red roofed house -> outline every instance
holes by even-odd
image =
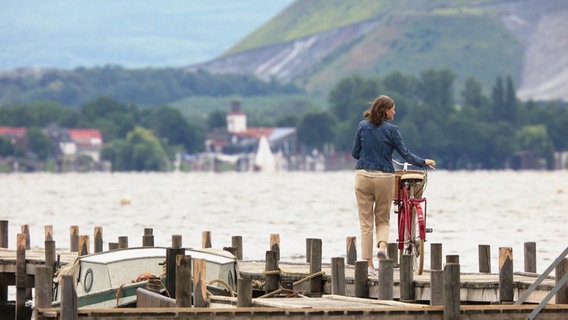
[[[0,127],[0,136],[3,136],[9,139],[15,147],[22,150],[26,150],[26,144],[27,128],[23,127]]]
[[[70,139],[75,143],[76,147],[76,151],[77,155],[85,155],[89,156],[96,162],[100,162],[100,152],[103,146],[103,141],[101,132],[97,129],[68,129]]]

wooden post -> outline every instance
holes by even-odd
[[[368,298],[369,293],[368,292],[368,262],[365,260],[360,260],[355,262],[355,289],[354,296],[360,298]]]
[[[555,280],[557,285],[560,281],[568,272],[568,258],[564,258],[555,268]],[[558,291],[556,295],[555,304],[568,304],[568,283],[565,283]]]
[[[279,262],[280,258],[280,238],[279,234],[270,234],[270,250],[275,252],[276,254],[276,258]]]
[[[349,265],[354,265],[357,259],[356,238],[357,237],[351,236],[350,236],[346,238],[346,255],[347,259],[346,263]]]
[[[379,262],[379,287],[378,300],[393,300],[394,280],[394,261],[391,259],[384,259]]]
[[[243,258],[243,251],[242,240],[242,236],[233,236],[232,239],[232,247],[236,249],[236,256],[237,260],[242,260]]]
[[[444,300],[443,311],[443,320],[455,320],[459,319],[460,313],[460,265],[456,263],[447,263],[444,268],[443,295]]]
[[[185,255],[185,249],[181,248],[166,248],[166,289],[170,294],[171,298],[175,299],[176,287],[176,268],[177,255]]]
[[[401,258],[400,269],[400,301],[407,302],[414,301],[413,271],[413,260],[414,256],[409,254],[404,254]]]
[[[479,271],[481,273],[490,273],[491,271],[491,261],[490,246],[488,245],[479,245],[478,247]]]
[[[63,275],[61,281],[61,303],[60,320],[76,320],[78,317],[77,294],[75,289],[74,280],[72,275]]]
[[[431,278],[430,283],[431,290],[430,305],[433,306],[438,306],[443,305],[444,301],[443,291],[444,289],[444,271],[440,270],[431,270],[430,277]]]
[[[6,220],[0,220],[0,248],[8,248],[9,243],[8,242],[8,226],[9,222]],[[0,306],[4,306],[7,304],[8,296],[8,286],[6,285],[0,285]]]
[[[172,235],[171,242],[172,240],[172,248],[178,249],[183,247],[182,242],[182,235]]]
[[[237,307],[241,308],[242,307],[251,307],[252,305],[252,280],[250,279],[240,278],[239,280],[238,278]]]
[[[118,239],[119,249],[124,249],[129,247],[128,242],[128,236],[119,236]]]
[[[430,253],[431,255],[430,260],[431,270],[442,270],[442,244],[440,243],[432,243],[430,246]]]
[[[142,240],[143,246],[144,247],[154,247],[154,241],[153,228],[144,228],[144,232]]]
[[[499,299],[501,303],[505,302],[506,303],[513,302],[514,295],[513,288],[513,253],[511,247],[500,247],[499,250]]]
[[[176,303],[176,307],[181,308],[191,307],[192,286],[191,269],[191,256],[177,255],[176,258],[176,291],[175,295]]]
[[[118,242],[110,242],[108,243],[109,251],[110,251],[114,250],[119,249],[119,245]]]
[[[446,263],[452,263],[459,264],[459,255],[446,255]]]
[[[24,319],[25,311],[25,302],[27,297],[26,286],[27,271],[26,270],[26,235],[22,233],[17,233],[17,245],[16,268],[16,319]]]
[[[26,250],[30,250],[30,233],[29,226],[28,224],[25,224],[21,225],[21,233],[25,235],[26,239]]]
[[[311,241],[310,258],[310,275],[321,271],[322,265],[322,239],[314,239]],[[322,279],[323,279],[322,275],[314,277],[310,279],[310,293],[320,295],[322,292]]]
[[[44,240],[45,254],[45,265],[50,268],[51,272],[51,279],[52,279],[55,272],[56,256],[56,246],[55,241],[51,240],[46,240],[45,242]]]
[[[206,260],[202,259],[194,259],[194,275],[193,277],[195,282],[194,299],[194,304],[196,308],[207,307],[207,301],[206,278]]]
[[[524,271],[527,272],[532,273],[536,273],[536,243],[534,242],[525,242],[524,245]]]
[[[79,238],[79,245],[78,256],[88,255],[89,253],[89,249],[90,245],[89,240],[89,236],[87,235],[81,235]]]
[[[311,258],[311,242],[315,239],[311,238],[307,238],[306,241],[306,262],[309,263]]]
[[[34,282],[35,289],[35,308],[50,308],[52,300],[52,271],[50,267],[46,266],[36,266],[35,283]]]
[[[210,248],[212,247],[211,232],[212,231],[203,231],[202,234],[202,248]]]
[[[265,288],[266,293],[269,293],[279,288],[280,281],[280,277],[278,261],[276,257],[276,252],[270,250],[265,252],[265,271],[266,275]]]
[[[103,230],[102,226],[95,226],[94,229],[94,251],[95,253],[102,252],[103,250]]]
[[[399,253],[398,244],[396,243],[388,243],[387,248],[387,252],[390,259],[394,261],[393,262],[394,267],[398,267],[400,262],[399,261]]]
[[[335,257],[331,259],[331,281],[332,283],[331,294],[336,295],[345,295],[345,259],[342,257]]]
[[[51,225],[45,225],[44,227],[45,235],[45,239],[46,241],[50,241],[53,240],[53,226]]]
[[[70,252],[77,252],[78,250],[79,231],[79,227],[75,225],[70,227]]]

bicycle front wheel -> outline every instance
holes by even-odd
[[[412,205],[412,216],[411,237],[411,241],[412,253],[414,257],[414,271],[419,275],[423,274],[424,262],[424,238],[420,235],[424,233],[420,231],[424,229],[423,221],[418,218],[422,216],[422,209],[420,205]]]

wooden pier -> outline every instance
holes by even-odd
[[[279,236],[272,234],[265,260],[251,261],[239,260],[239,274],[241,279],[249,284],[252,291],[247,307],[242,307],[236,298],[210,297],[209,308],[149,308],[94,310],[71,308],[70,315],[65,316],[64,308],[50,308],[44,300],[36,311],[35,319],[209,319],[213,317],[221,319],[255,319],[266,317],[293,319],[383,319],[524,319],[530,316],[544,299],[550,299],[539,311],[539,319],[565,319],[568,312],[568,285],[556,286],[568,273],[568,259],[564,257],[552,275],[543,278],[538,285],[534,285],[540,275],[534,272],[535,243],[525,243],[525,271],[512,272],[512,249],[499,247],[500,259],[498,272],[491,272],[487,245],[479,245],[480,273],[459,273],[459,256],[449,255],[442,264],[442,244],[431,244],[430,267],[421,276],[406,267],[405,256],[399,258],[394,244],[389,245],[389,253],[393,259],[381,261],[378,276],[367,276],[366,261],[356,261],[354,236],[346,239],[346,255],[327,262],[321,261],[321,239],[306,239],[306,263],[292,263],[279,260]],[[88,236],[81,236],[73,225],[70,230],[71,250],[55,250],[52,226],[46,226],[45,249],[29,248],[30,236],[25,225],[16,237],[17,249],[7,249],[7,221],[0,221],[0,308],[8,302],[7,286],[16,286],[16,311],[12,319],[26,319],[27,312],[22,311],[26,301],[42,299],[37,282],[40,273],[48,269],[47,279],[51,279],[54,265],[72,263],[80,256],[89,253]],[[242,238],[236,235],[232,240],[232,246],[224,248],[242,260]],[[95,227],[95,252],[102,251],[102,227]],[[128,247],[128,239],[119,236],[119,242],[109,242],[109,250]],[[143,246],[154,246],[151,228],[145,228],[143,238]],[[207,231],[202,234],[203,247],[211,247],[211,233]],[[172,244],[181,245],[181,235],[172,235]],[[36,287],[36,295],[32,298],[30,289]],[[514,304],[520,297],[524,298],[522,304]],[[556,294],[550,300],[551,291]]]

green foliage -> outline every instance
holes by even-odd
[[[15,147],[8,138],[1,136],[0,137],[0,157],[5,157],[15,155],[16,149],[15,151]]]
[[[299,142],[308,147],[322,150],[325,144],[334,142],[335,134],[334,128],[338,120],[330,112],[317,110],[305,113],[300,120],[297,130],[297,137]]]
[[[0,89],[0,103],[28,103],[40,100],[58,102],[62,104],[78,107],[97,97],[104,96],[120,101],[144,106],[166,104],[187,97],[196,95],[223,96],[235,94],[244,96],[297,93],[302,91],[293,84],[282,84],[276,81],[265,82],[253,76],[230,74],[214,75],[204,71],[189,72],[181,68],[141,69],[125,69],[119,66],[110,66],[90,68],[78,68],[74,70],[48,70],[37,76],[26,75],[14,77],[3,77]]]
[[[55,155],[55,147],[52,142],[50,138],[43,133],[38,127],[32,127],[28,129],[26,138],[27,144],[29,148],[38,159],[44,161]]]
[[[162,145],[157,137],[151,131],[137,126],[128,136],[125,140],[116,140],[105,146],[101,153],[101,158],[110,161],[112,165],[113,171],[165,171],[168,167],[168,160],[167,155]]]

